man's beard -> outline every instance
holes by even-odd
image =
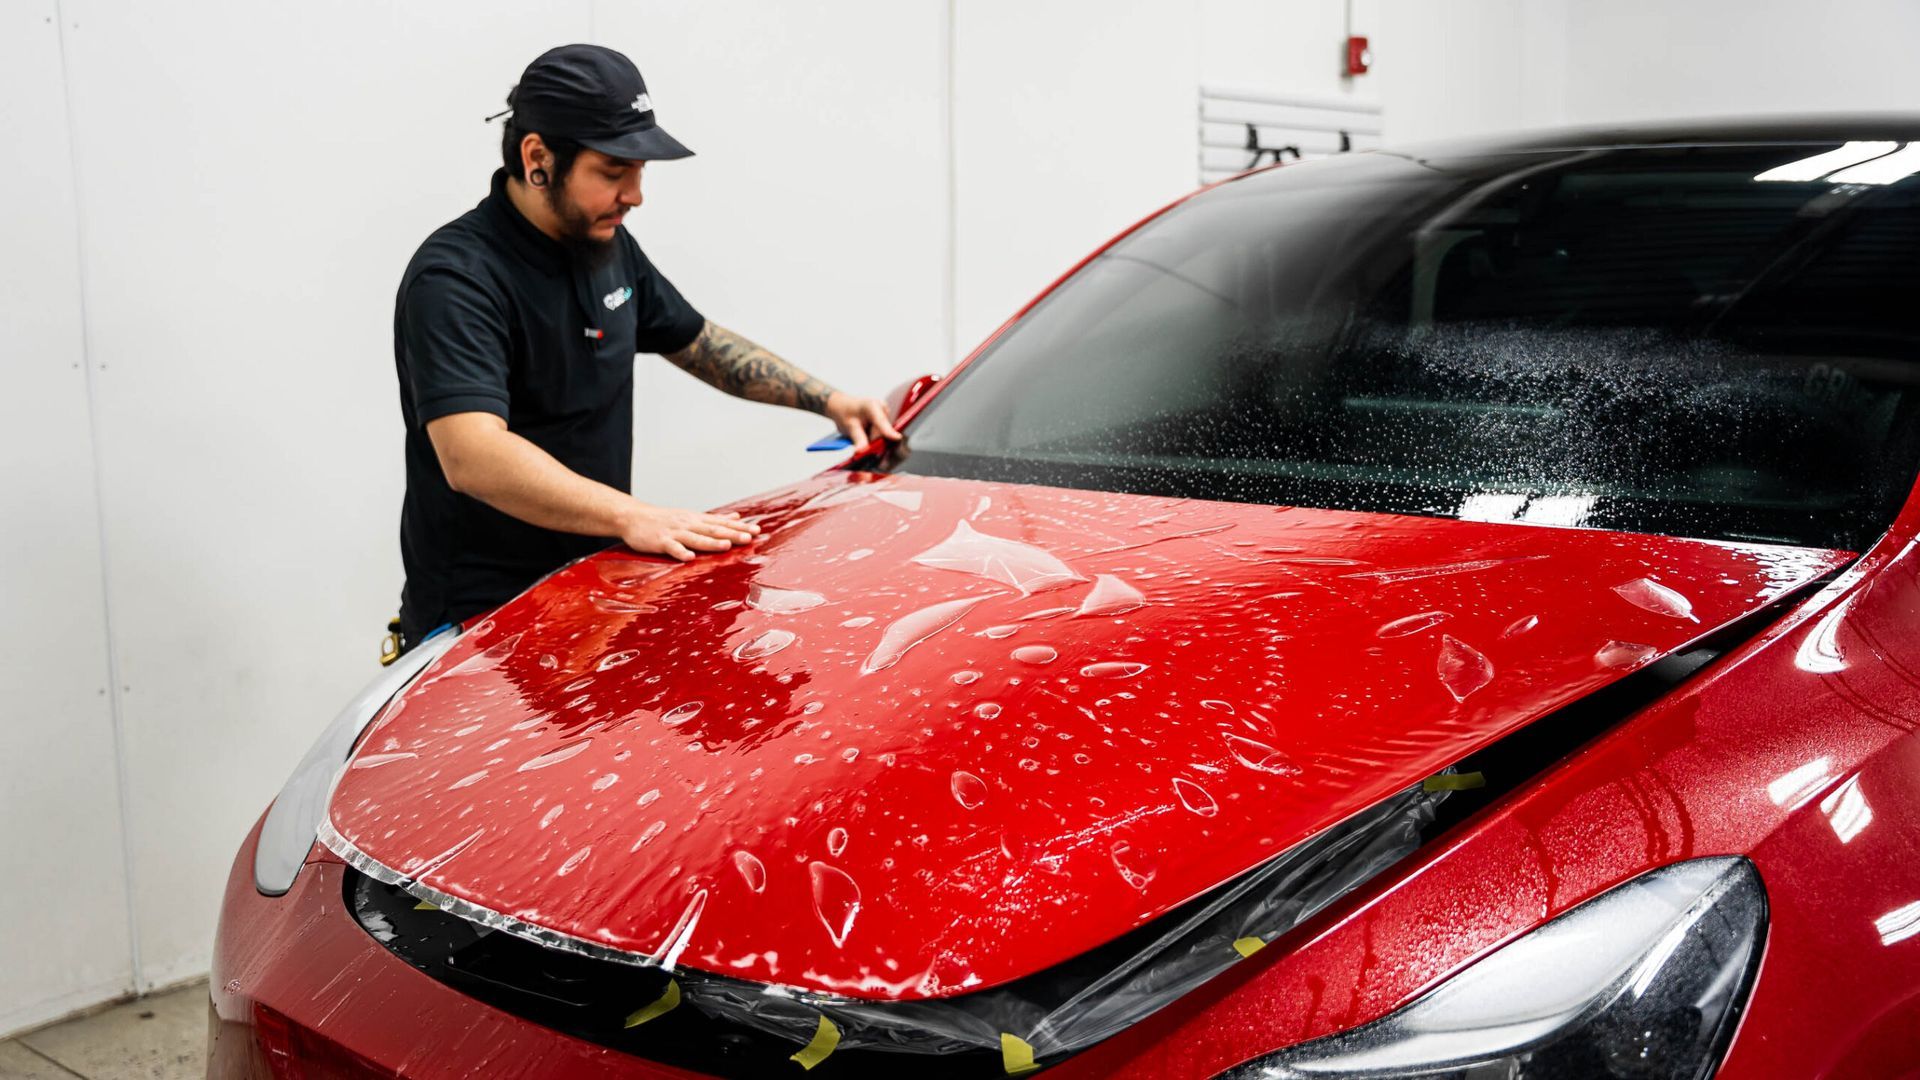
[[[596,221],[565,196],[565,182],[563,178],[552,185],[542,189],[548,206],[560,223],[560,242],[574,261],[590,269],[597,269],[605,265],[612,257],[616,249],[616,237],[603,240],[593,237],[591,231]]]

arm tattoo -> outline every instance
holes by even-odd
[[[820,414],[834,389],[753,342],[721,326],[708,322],[691,345],[665,358],[696,377],[732,395],[749,400],[803,409]]]

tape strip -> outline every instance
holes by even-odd
[[[836,1048],[840,1040],[840,1032],[831,1020],[821,1015],[816,1032],[811,1041],[797,1053],[791,1055],[791,1059],[801,1065],[803,1069],[810,1070],[826,1059]]]
[[[670,979],[667,987],[660,998],[629,1015],[624,1022],[624,1028],[632,1028],[663,1015],[677,1007],[681,1001],[681,992],[676,980]]]
[[[1429,777],[1424,780],[1422,786],[1424,792],[1459,791],[1477,789],[1485,786],[1485,779],[1483,773],[1475,772],[1444,774]]]
[[[1004,1072],[1008,1075],[1019,1075],[1036,1070],[1040,1067],[1035,1063],[1033,1046],[1013,1034],[1001,1033],[1001,1039]]]
[[[1259,937],[1250,936],[1237,939],[1232,943],[1233,947],[1243,958],[1250,957],[1268,944]]]

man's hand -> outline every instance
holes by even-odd
[[[487,412],[456,413],[429,421],[425,427],[451,489],[538,527],[598,537],[616,537],[638,552],[689,560],[698,552],[720,552],[752,541],[762,530],[734,514],[723,515],[657,507],[640,502],[627,493],[575,473],[538,446],[509,430],[504,418]]]
[[[621,530],[620,539],[629,547],[641,554],[665,555],[684,562],[693,559],[698,552],[724,552],[735,546],[751,542],[761,531],[757,524],[744,521],[739,514],[716,514],[658,507],[636,502]]]
[[[858,449],[877,439],[883,438],[898,442],[902,437],[892,424],[886,404],[878,399],[852,397],[840,391],[834,391],[827,400],[822,411]]]

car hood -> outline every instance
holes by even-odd
[[[554,944],[628,953],[735,977],[870,1000],[932,999],[1003,984],[1113,939],[1541,716],[1847,562],[1847,553],[1535,526],[1208,502],[902,476],[834,473],[738,506],[767,529],[754,547],[681,565],[612,550],[562,569],[476,626],[377,719],[339,779],[322,833],[339,854]]]

